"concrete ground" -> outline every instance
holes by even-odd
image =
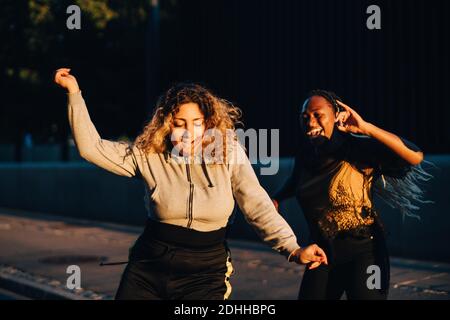
[[[75,219],[9,209],[0,208],[0,299],[21,299],[26,296],[35,299],[109,299],[113,297],[125,265],[99,266],[99,262],[126,261],[129,248],[143,228]],[[304,267],[288,262],[281,256],[263,244],[236,240],[229,240],[235,272],[231,279],[233,289],[231,299],[267,300],[292,299],[296,298]],[[391,257],[391,287],[389,299],[412,300],[450,300],[450,264],[412,260]],[[66,288],[67,279],[71,275],[66,272],[69,265],[79,265],[81,272],[81,290],[70,290]]]

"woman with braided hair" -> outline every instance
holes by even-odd
[[[417,180],[427,180],[429,176],[419,167],[424,155],[419,148],[410,142],[378,127],[366,121],[353,109],[345,104],[334,93],[323,90],[314,90],[309,94],[300,111],[300,143],[295,160],[293,173],[283,187],[272,199],[277,208],[280,201],[292,196],[296,197],[308,223],[311,240],[324,249],[328,259],[328,265],[321,264],[317,269],[306,269],[299,292],[299,299],[340,299],[344,292],[348,299],[387,299],[389,284],[389,262],[384,233],[380,218],[373,205],[372,197],[375,192],[392,206],[399,208],[404,214],[412,215],[410,210],[416,208],[411,200],[421,201],[421,191],[416,185]],[[380,281],[368,282],[368,278],[375,271],[379,271]]]

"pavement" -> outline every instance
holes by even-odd
[[[0,208],[0,300],[42,299],[63,300],[108,300],[113,298],[125,265],[100,266],[100,262],[118,262],[127,260],[128,250],[144,227],[136,227],[70,218],[20,210]],[[261,243],[229,239],[235,273],[231,278],[232,290],[231,300],[292,300],[296,298],[304,267],[286,262],[285,258]],[[389,300],[450,300],[450,264],[391,257],[391,285]],[[71,273],[66,269],[71,265],[79,266],[81,274],[81,289],[68,289],[67,283],[72,283]]]

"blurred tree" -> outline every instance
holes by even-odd
[[[57,135],[57,141],[64,143],[67,139],[68,129],[64,95],[52,84],[52,74],[57,67],[69,66],[78,79],[82,89],[86,89],[85,96],[89,96],[90,110],[94,119],[101,112],[96,123],[106,137],[123,133],[133,136],[142,124],[142,117],[149,111],[145,106],[145,37],[151,10],[151,0],[137,0],[131,1],[107,0],[4,0],[0,17],[0,28],[3,42],[0,48],[0,91],[2,95],[2,103],[0,107],[0,143],[15,141],[19,148],[25,132],[30,132],[37,143],[48,143],[50,132]],[[66,19],[70,16],[66,12],[67,7],[74,4],[81,8],[81,30],[67,30]],[[175,0],[167,2],[161,10],[161,19],[169,19],[171,15],[164,10],[177,5]],[[121,115],[122,106],[126,106],[127,117]],[[114,125],[117,118],[121,120],[122,128]]]

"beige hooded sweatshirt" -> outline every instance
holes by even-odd
[[[295,250],[299,248],[296,237],[288,224],[276,210],[269,196],[260,184],[245,152],[239,143],[235,142],[230,161],[224,164],[191,163],[177,159],[170,153],[144,153],[134,145],[102,139],[91,120],[82,93],[68,94],[68,118],[75,142],[81,157],[101,168],[118,175],[143,179],[147,192],[146,200],[150,218],[157,221],[205,232],[219,229],[225,227],[229,224],[236,200],[247,221],[255,230],[262,240],[270,244],[272,248],[287,257]],[[131,152],[126,153],[131,147]]]

